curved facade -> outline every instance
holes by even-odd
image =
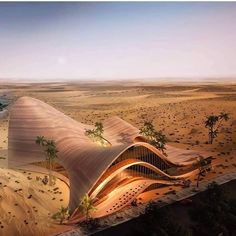
[[[28,97],[20,97],[10,109],[9,131],[8,142],[9,146],[8,153],[9,167],[17,167],[45,160],[42,150],[35,142],[37,136],[45,136],[46,138],[55,140],[58,150],[58,161],[67,171],[70,183],[70,209],[73,210],[79,205],[81,197],[86,193],[96,199],[96,203],[99,209],[95,215],[97,217],[105,215],[117,210],[127,204],[148,188],[157,186],[159,184],[179,184],[181,178],[187,177],[190,173],[180,176],[171,176],[167,174],[167,170],[174,166],[189,165],[194,161],[187,158],[181,160],[176,156],[172,155],[165,156],[158,150],[146,142],[144,138],[139,136],[139,130],[123,120],[117,117],[113,117],[108,119],[103,122],[104,130],[104,138],[108,140],[112,145],[108,147],[103,147],[91,141],[85,134],[85,130],[93,127],[76,121],[49,105],[39,100]],[[113,204],[115,200],[118,196],[124,196],[127,192],[127,188],[133,189],[127,201],[119,205],[116,201],[115,206],[109,208],[109,204]],[[167,146],[167,153],[175,153],[175,149],[169,146]]]

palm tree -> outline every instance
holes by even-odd
[[[96,122],[95,125],[95,131],[97,135],[97,136],[101,136],[102,137],[104,131],[103,126],[104,125],[100,122]]]
[[[209,143],[212,144],[214,139],[217,135],[217,130],[214,129],[214,127],[218,121],[219,120],[218,116],[212,115],[210,116],[208,116],[206,121],[205,122],[205,127],[207,127],[209,131],[208,130],[209,139]]]
[[[42,147],[46,147],[45,146],[47,142],[46,138],[43,136],[37,136],[35,142],[36,144]],[[45,168],[47,168],[47,165],[45,165]]]
[[[85,213],[86,221],[88,221],[90,217],[90,213],[95,210],[96,210],[96,209],[93,204],[94,204],[94,200],[90,198],[88,194],[87,193],[82,197],[81,202],[79,206],[79,209],[84,215]]]
[[[205,127],[208,128],[209,142],[211,144],[213,143],[214,139],[215,138],[216,138],[218,134],[218,130],[222,124],[222,121],[228,121],[229,119],[229,114],[224,112],[222,112],[218,115],[212,115],[208,116],[205,122]]]
[[[51,173],[54,168],[55,158],[56,160],[57,156],[58,150],[57,150],[55,142],[52,140],[47,140],[47,142],[45,152],[47,157],[46,158],[47,162],[48,160],[49,168],[49,184],[51,187],[52,183],[52,175]]]
[[[98,142],[102,145],[104,146],[108,144],[109,143],[103,136],[104,129],[103,128],[103,124],[100,122],[96,122],[95,124],[95,128],[93,129],[89,129],[85,130],[85,135],[86,135],[92,139],[93,141]]]
[[[44,136],[37,136],[36,138],[36,142],[35,140],[36,144],[37,144],[41,146],[45,146],[46,144],[46,140]]]
[[[35,140],[36,144],[37,144],[44,148],[44,152],[46,156],[46,160],[48,164],[49,172],[49,184],[51,187],[52,183],[52,176],[51,172],[53,168],[54,170],[54,163],[57,156],[58,151],[56,147],[55,141],[51,140],[47,140],[44,136],[37,136],[36,141]]]
[[[140,128],[140,134],[148,138],[150,144],[154,146],[158,149],[162,151],[162,153],[166,155],[164,151],[166,149],[165,146],[167,139],[166,141],[166,136],[160,131],[156,131],[151,121],[145,121],[143,127]]]
[[[205,159],[202,157],[200,157],[194,164],[193,162],[193,167],[198,168],[199,172],[198,171],[197,185],[197,189],[199,186],[200,176],[204,176],[204,172],[205,174],[209,168],[209,167],[211,164],[211,158]]]
[[[103,126],[101,122],[96,122],[95,124],[95,128],[91,130],[89,129],[85,131],[85,135],[86,133],[89,137],[89,135],[91,136],[92,134],[95,138],[97,137],[102,138],[103,133],[104,131]]]
[[[60,224],[62,224],[65,219],[69,217],[69,212],[68,207],[64,207],[62,205],[58,212],[53,215],[52,218],[54,219],[58,219],[60,220]]]
[[[219,118],[225,120],[225,121],[229,120],[229,114],[224,112],[221,112],[219,116]]]

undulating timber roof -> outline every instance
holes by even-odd
[[[93,187],[100,177],[114,161],[118,156],[130,147],[136,145],[143,145],[154,152],[165,161],[177,164],[177,158],[172,160],[166,158],[161,152],[144,142],[133,142],[139,136],[139,130],[118,117],[111,117],[103,122],[104,130],[104,138],[108,140],[112,145],[108,147],[103,147],[93,142],[90,138],[85,135],[85,130],[93,128],[93,126],[83,124],[74,120],[51,106],[37,99],[29,97],[20,97],[10,109],[9,131],[8,142],[9,147],[8,151],[9,167],[17,167],[31,163],[45,160],[42,150],[35,142],[37,136],[44,136],[55,141],[59,151],[58,156],[58,161],[66,170],[68,174],[70,182],[70,206],[72,209],[76,208],[83,194],[88,192]],[[167,152],[178,152],[173,148],[168,146]],[[186,160],[182,160],[183,165]]]

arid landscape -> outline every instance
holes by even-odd
[[[20,83],[12,84],[2,83],[0,89],[0,100],[9,103],[8,110],[18,97],[27,96],[37,98],[51,105],[77,121],[87,124],[93,124],[98,121],[102,122],[107,117],[118,116],[138,128],[142,126],[145,120],[152,121],[157,130],[162,130],[167,137],[168,143],[172,146],[189,150],[204,151],[214,158],[212,171],[206,175],[205,179],[210,179],[220,175],[236,171],[236,84],[215,82],[207,83],[161,83],[149,82],[111,81],[100,83],[95,82],[87,83],[40,83],[24,84]],[[73,226],[62,226],[51,219],[51,215],[55,213],[60,206],[68,205],[69,193],[68,186],[58,178],[54,187],[44,186],[35,176],[43,178],[44,174],[28,171],[7,169],[8,127],[8,117],[0,119],[0,167],[0,205],[1,209],[0,228],[0,235],[19,235],[16,233],[21,231],[21,235],[51,235],[71,229]],[[207,115],[218,114],[223,111],[229,113],[230,118],[227,122],[223,123],[218,136],[212,144],[208,144],[208,133],[204,123]],[[162,188],[158,190],[153,190],[153,194],[143,195],[139,200],[148,201],[153,198],[157,198],[169,191],[178,189],[179,187],[172,186]],[[196,179],[191,178],[192,184],[196,184]]]
[[[114,1],[10,2],[0,0],[0,228],[0,236],[103,236],[107,235],[138,236],[236,236],[236,88],[236,2],[140,1]]]

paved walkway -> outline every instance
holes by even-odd
[[[162,207],[168,205],[177,201],[180,201],[195,195],[198,193],[207,189],[209,183],[211,183],[214,181],[221,185],[230,181],[236,179],[236,170],[235,172],[222,175],[219,176],[210,180],[204,180],[200,182],[199,187],[197,191],[195,191],[195,186],[180,190],[175,193],[177,194],[169,194],[159,198],[155,201],[159,207]],[[112,225],[110,224],[103,227],[89,234],[83,233],[79,227],[73,230],[71,230],[67,232],[59,234],[56,235],[59,236],[80,236],[91,235],[99,231],[105,230],[106,229],[128,221],[139,216],[145,212],[145,209],[147,204],[143,204],[136,207],[134,207],[130,206],[115,214],[104,217],[101,221],[114,222]]]

